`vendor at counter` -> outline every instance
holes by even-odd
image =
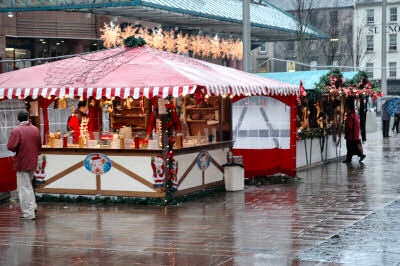
[[[76,111],[69,118],[67,123],[67,127],[68,131],[72,131],[73,141],[74,145],[79,143],[79,137],[81,134],[81,130],[84,128],[88,128],[89,119],[87,116],[87,109],[88,111],[87,102],[85,101],[81,101],[78,103],[78,107]]]

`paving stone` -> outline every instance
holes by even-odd
[[[399,212],[400,184],[399,179],[400,163],[400,136],[396,136],[384,141],[379,132],[374,135],[368,135],[368,140],[364,147],[367,157],[362,165],[355,160],[349,164],[334,162],[299,172],[298,176],[302,178],[302,183],[290,185],[246,186],[245,191],[232,193],[220,193],[176,206],[161,207],[151,206],[71,204],[61,203],[39,203],[38,219],[34,221],[19,221],[20,211],[18,204],[6,203],[0,204],[0,265],[373,265],[396,265],[400,260],[400,221]]]

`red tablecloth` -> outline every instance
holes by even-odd
[[[6,157],[4,158],[0,158],[0,192],[6,192],[14,190],[18,187],[17,186],[16,172],[12,169],[13,159],[12,157]]]

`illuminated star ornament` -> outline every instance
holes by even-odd
[[[104,46],[107,48],[111,48],[121,46],[124,44],[124,40],[131,36],[136,38],[140,37],[144,39],[147,45],[155,49],[181,54],[187,54],[190,50],[194,56],[205,57],[212,57],[213,59],[222,58],[226,59],[241,60],[243,56],[243,50],[242,40],[224,39],[217,36],[214,37],[198,35],[183,35],[181,32],[177,33],[172,30],[168,32],[161,29],[154,29],[140,28],[129,26],[121,30],[120,26],[114,26],[105,24],[103,28],[99,30],[103,33],[100,37],[104,42]]]

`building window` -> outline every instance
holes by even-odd
[[[366,71],[369,79],[373,79],[373,63],[367,63],[366,66]]]
[[[390,62],[389,65],[389,77],[392,78],[396,78],[396,62]]]
[[[390,22],[397,22],[397,9],[395,6],[394,8],[390,8]]]
[[[389,49],[390,51],[394,51],[397,50],[397,35],[395,34],[390,34],[389,37]]]
[[[332,11],[329,12],[330,22],[331,25],[338,25],[338,11],[336,10]]]
[[[372,35],[367,35],[366,38],[367,36],[366,40],[367,44],[367,52],[371,52],[374,51],[374,36]]]
[[[367,9],[367,24],[373,24],[374,22],[374,9]]]
[[[260,53],[266,53],[266,45],[264,42],[260,47]]]

